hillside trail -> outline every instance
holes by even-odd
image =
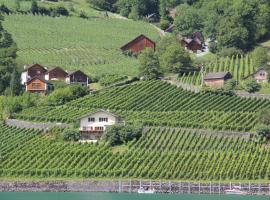
[[[36,122],[27,121],[16,119],[6,119],[5,122],[6,125],[14,127],[30,129],[35,129],[42,130],[46,131],[53,127],[69,127],[69,125],[68,124],[60,123],[56,123],[44,122],[46,123]]]

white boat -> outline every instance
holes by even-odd
[[[153,194],[157,192],[153,189],[145,189],[142,187],[140,187],[140,189],[138,191],[139,194]]]
[[[225,194],[234,195],[247,195],[248,193],[244,191],[240,190],[243,189],[239,186],[235,186],[231,189],[227,190],[225,190]]]

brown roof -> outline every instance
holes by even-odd
[[[136,42],[145,38],[151,42],[155,44],[156,43],[149,38],[142,34],[140,35],[131,41],[126,44],[120,48],[120,49],[124,51],[132,44]]]
[[[85,75],[86,77],[87,75],[85,73],[80,70],[78,70],[68,73],[69,74],[66,76],[71,76],[72,75],[79,72]]]
[[[55,67],[47,71],[46,73],[49,73],[57,69],[61,70],[66,73],[67,76],[68,74],[68,73],[60,67],[56,66],[58,67]]]
[[[223,79],[227,77],[225,76],[230,76],[231,78],[231,76],[230,72],[210,72],[212,73],[208,73],[204,78],[204,80],[219,79]]]
[[[27,66],[27,68],[23,71],[26,71],[31,68],[35,66],[38,66],[44,69],[44,71],[47,71],[47,69],[41,65],[37,63],[33,64],[31,64]]]
[[[44,79],[40,77],[34,77],[30,79],[26,82],[28,84],[33,81],[33,80],[38,79],[43,82],[49,84],[49,82]]]

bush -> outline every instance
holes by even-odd
[[[166,30],[168,27],[169,29],[170,23],[168,20],[161,20],[160,23],[160,27],[162,30]]]
[[[256,82],[257,81],[253,79],[249,79],[243,82],[243,86],[244,90],[250,93],[254,93],[260,90],[261,88],[261,86]]]
[[[240,51],[242,50],[232,47],[228,48],[222,48],[218,54],[219,56],[224,57],[230,57],[240,55],[244,52]]]
[[[138,139],[141,137],[142,133],[142,128],[133,126],[129,126],[113,125],[115,126],[111,126],[106,129],[106,132],[104,136],[105,141],[107,141],[108,142],[110,146],[120,145],[128,142],[134,139]]]
[[[78,141],[80,138],[80,134],[78,130],[74,129],[65,129],[63,133],[63,139],[66,141]]]
[[[266,125],[258,125],[256,128],[256,132],[257,134],[255,138],[257,142],[261,143],[265,143],[268,142],[270,134],[270,127]]]

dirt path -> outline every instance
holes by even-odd
[[[20,128],[35,129],[43,130],[45,131],[52,127],[58,126],[65,127],[69,127],[69,125],[61,123],[42,123],[26,121],[15,119],[6,119],[5,122],[7,125]]]

